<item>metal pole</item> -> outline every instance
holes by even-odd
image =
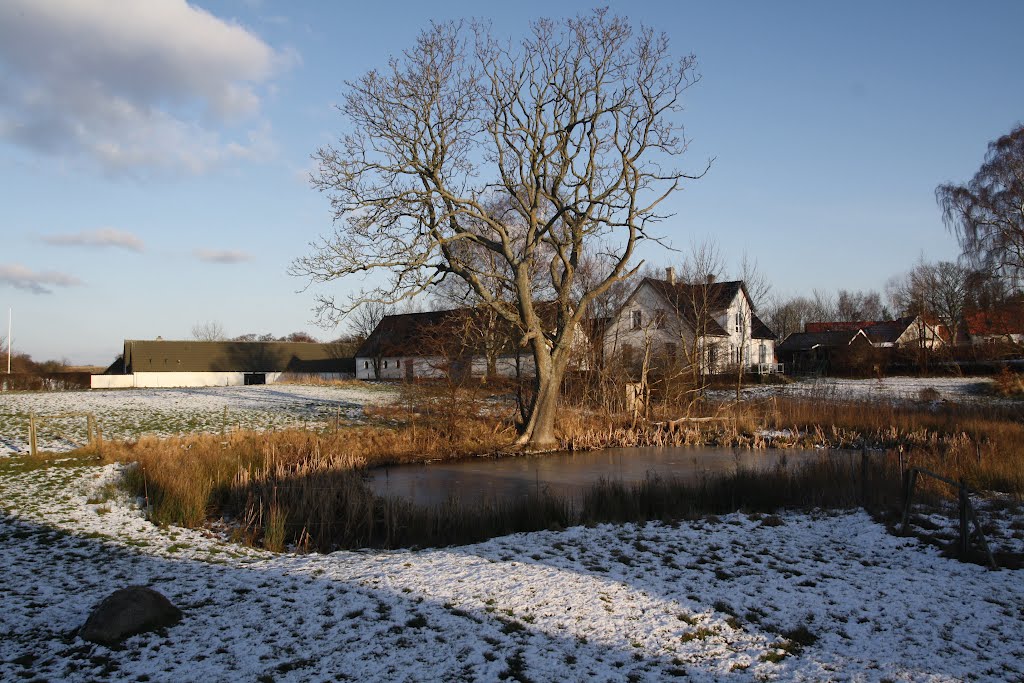
[[[12,342],[11,332],[12,330],[12,308],[9,308],[9,320],[7,341],[8,347],[8,353],[7,374],[11,374],[11,364]]]

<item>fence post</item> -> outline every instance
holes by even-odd
[[[959,538],[960,551],[961,557],[966,557],[969,551],[969,538],[968,515],[969,499],[966,487],[962,479],[959,486],[959,523],[960,525]]]
[[[868,453],[866,445],[862,446],[861,459],[861,502],[863,507],[867,508],[867,499],[868,485],[867,481],[868,475]]]
[[[29,436],[30,456],[37,456],[37,431],[36,416],[34,411],[30,412]]]
[[[904,508],[901,526],[901,534],[906,536],[912,503],[912,499],[918,473],[916,468],[910,468],[907,473],[905,479],[906,482],[904,496]]]

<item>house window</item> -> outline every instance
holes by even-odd
[[[741,313],[737,312],[735,315],[735,319],[734,328],[737,333],[741,332]]]
[[[642,328],[642,311],[638,310],[631,311],[631,329],[636,330]]]
[[[364,361],[364,369],[369,369],[369,361],[365,360]]]
[[[399,359],[397,360],[396,361],[396,368],[400,368],[401,366],[401,360]]]
[[[674,362],[676,360],[677,352],[677,345],[674,343],[666,343],[664,349],[665,347],[665,356],[670,362]]]
[[[767,348],[765,344],[761,342],[759,349],[759,363],[764,365],[767,361]]]
[[[385,360],[383,362],[383,368],[386,369],[388,368],[388,362],[389,361]]]
[[[657,329],[664,329],[666,320],[666,312],[662,309],[658,309],[655,313],[655,322]]]

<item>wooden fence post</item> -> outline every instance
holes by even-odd
[[[29,436],[30,456],[37,456],[37,431],[36,416],[34,411],[30,412]]]
[[[912,500],[918,474],[917,469],[912,467],[908,471],[906,477],[906,482],[904,496],[904,508],[901,526],[901,534],[906,535],[908,527],[912,503]]]
[[[867,507],[868,480],[868,453],[866,445],[862,447],[861,458],[861,501],[862,507]]]
[[[958,492],[959,504],[959,544],[961,557],[966,557],[969,551],[969,536],[968,515],[969,499],[966,486],[962,480],[961,480]]]

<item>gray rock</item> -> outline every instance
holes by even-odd
[[[107,646],[119,643],[131,636],[178,623],[182,617],[181,611],[159,592],[144,586],[132,586],[114,592],[99,603],[93,610],[80,632],[82,639]]]

